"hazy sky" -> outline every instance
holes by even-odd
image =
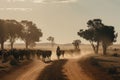
[[[42,42],[47,42],[46,38],[49,36],[51,36],[55,37],[55,42],[58,43],[70,43],[74,40],[77,39],[81,39],[77,34],[78,31],[83,28],[87,28],[86,22],[90,19],[98,18],[102,19],[104,24],[109,25],[115,26],[116,31],[120,34],[120,0],[0,0],[0,18],[3,19],[15,19],[19,21],[22,20],[30,20],[37,24],[38,27],[42,29],[43,35],[42,39],[41,37]],[[87,42],[82,39],[82,42],[85,43]],[[118,44],[119,43],[120,37],[118,37]]]

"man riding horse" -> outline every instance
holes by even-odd
[[[60,58],[61,54],[64,58],[64,51],[59,49],[61,48],[58,46],[56,50],[56,54],[59,60]]]

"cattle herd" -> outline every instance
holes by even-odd
[[[20,62],[24,60],[29,60],[33,59],[37,57],[37,59],[41,59],[44,63],[45,62],[51,61],[52,51],[53,50],[47,50],[33,49],[12,49],[8,50],[4,49],[5,50],[0,50],[0,60],[3,62],[1,63],[5,63],[11,60],[18,62]],[[69,53],[70,55],[76,51],[74,50],[56,50],[56,53],[57,59],[60,59],[61,55],[63,58],[65,53]],[[80,53],[80,50],[77,51]]]
[[[11,59],[9,58],[11,58],[16,61],[19,62],[23,60],[30,60],[35,58],[36,56],[39,60],[40,59],[44,62],[48,61],[52,61],[51,60],[52,51],[50,50],[41,50],[37,49],[39,50],[24,49],[15,49],[7,50],[3,49],[5,50],[0,50],[0,56],[3,64],[4,63],[5,63]],[[61,52],[57,53],[56,54],[58,58],[59,59],[62,54],[64,57],[64,51],[59,51]]]

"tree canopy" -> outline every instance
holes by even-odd
[[[34,42],[38,42],[40,40],[40,36],[41,38],[43,34],[42,35],[41,29],[37,28],[36,24],[35,24],[31,21],[24,20],[20,22],[19,22],[15,20],[10,20],[6,19],[8,20],[0,19],[0,39],[1,49],[4,49],[4,42],[8,40],[9,40],[11,45],[11,50],[13,47],[13,45],[16,40],[17,39],[21,38],[25,43],[26,45],[26,47],[27,49],[29,45],[32,45],[36,43]]]
[[[52,46],[54,45],[54,37],[50,36],[46,39],[49,41],[50,41]]]
[[[1,19],[0,20],[0,39],[1,49],[4,49],[4,43],[8,38],[8,36],[7,31],[8,33],[5,20]]]
[[[38,29],[36,25],[37,24],[35,24],[31,21],[24,20],[22,21],[21,22],[22,26],[23,24],[23,28],[21,38],[25,43],[26,44],[26,48],[28,48],[28,46],[36,42],[39,42],[40,38],[41,36],[42,38],[43,33],[42,35],[41,29]]]
[[[91,44],[95,53],[98,53],[99,48],[99,44],[101,43],[103,48],[103,54],[106,54],[107,47],[113,43],[114,42],[115,42],[117,37],[115,31],[114,26],[108,26],[103,24],[101,19],[92,19],[94,20],[89,20],[87,23],[88,27],[87,25],[88,29],[85,30],[81,29],[78,33],[79,36],[89,41]]]
[[[13,45],[16,39],[20,38],[20,35],[23,33],[21,32],[23,27],[22,26],[20,23],[15,20],[6,20],[6,24],[8,32],[9,40],[11,44],[11,49],[13,49]]]
[[[79,49],[79,45],[81,44],[81,40],[77,39],[79,40],[75,40],[71,43],[75,46],[75,49]]]

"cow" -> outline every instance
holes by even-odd
[[[19,50],[15,49],[12,49],[8,51],[9,57],[10,55],[13,56],[16,61],[19,62],[20,58],[20,54],[21,54]]]
[[[2,63],[4,63],[8,61],[8,57],[9,57],[8,51],[4,49],[5,50],[1,50],[2,58]]]
[[[2,56],[2,50],[0,50],[0,56]]]
[[[36,50],[36,54],[38,59],[40,59],[41,55],[42,55],[42,51],[40,50]]]
[[[50,62],[51,60],[52,51],[48,50],[44,51],[42,49],[41,53],[42,59],[45,63],[46,59],[48,59]]]

